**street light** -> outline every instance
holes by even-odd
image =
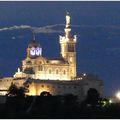
[[[120,100],[120,92],[119,90],[116,94],[116,98]]]
[[[86,76],[86,73],[84,73],[83,76]]]
[[[111,98],[109,101],[110,105],[112,102]]]

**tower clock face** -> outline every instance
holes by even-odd
[[[41,56],[42,52],[42,48],[37,47],[36,50],[36,54],[37,56]]]
[[[37,47],[37,48],[32,47],[30,50],[30,55],[33,56],[41,56],[42,54],[42,48]]]

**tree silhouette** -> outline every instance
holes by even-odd
[[[7,96],[15,96],[24,97],[25,96],[25,92],[27,90],[23,87],[17,87],[15,84],[11,83],[11,85],[8,90]]]
[[[89,104],[93,106],[97,105],[99,100],[100,96],[98,92],[95,88],[91,88],[87,91],[87,95],[86,100],[85,100],[87,104]]]

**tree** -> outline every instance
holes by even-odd
[[[86,100],[86,103],[91,105],[94,106],[98,105],[98,103],[100,96],[98,92],[95,88],[90,88],[87,92],[87,96],[85,102]]]
[[[5,109],[7,110],[8,115],[12,116],[10,115],[12,115],[13,119],[15,117],[18,117],[18,115],[22,115],[20,116],[24,115],[25,107],[25,88],[23,87],[19,87],[12,83],[11,84],[11,85],[8,90],[6,101]]]
[[[23,87],[17,87],[15,84],[11,83],[11,85],[8,90],[7,96],[15,96],[24,97],[25,96],[25,92],[27,90]]]

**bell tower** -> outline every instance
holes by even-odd
[[[76,45],[77,39],[76,35],[72,36],[71,34],[71,30],[70,21],[71,18],[68,12],[67,11],[66,18],[66,23],[64,31],[65,31],[65,35],[64,36],[60,36],[59,38],[60,48],[61,46],[61,51],[60,53],[63,59],[66,59],[64,60],[68,61],[69,65],[69,76],[72,80],[75,76],[76,78]]]

